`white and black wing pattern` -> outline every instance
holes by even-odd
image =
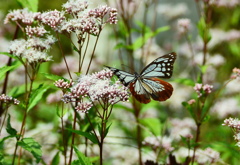
[[[145,79],[136,80],[135,83],[130,83],[130,84],[129,88],[133,96],[140,102],[145,104],[150,102],[151,100],[151,98],[157,101],[164,101],[170,98],[172,94],[173,90],[173,88],[171,84],[162,80],[158,78],[143,78]]]
[[[120,70],[119,69],[107,66],[105,67],[109,68],[113,73],[113,74],[117,76],[119,80],[123,83],[124,86],[128,86],[129,84],[130,83],[136,80],[137,77],[135,77],[137,76],[130,73]]]
[[[176,53],[172,52],[172,53],[167,54],[160,57],[156,59],[144,68],[141,73],[141,77],[146,78],[156,77],[161,78],[170,78],[172,74],[173,69],[173,65],[175,61],[176,57]]]

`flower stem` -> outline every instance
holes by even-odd
[[[75,133],[72,133],[72,139],[70,152],[69,161],[68,165],[71,165],[73,153],[73,150],[75,138]],[[73,130],[77,129],[76,128],[76,125],[77,113],[75,109],[74,110],[74,115]]]

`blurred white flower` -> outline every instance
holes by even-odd
[[[174,139],[179,140],[180,140],[182,135],[184,137],[189,137],[189,135],[192,135],[192,131],[195,130],[196,130],[196,126],[195,121],[191,118],[186,118],[182,119],[174,118],[175,119],[171,119],[170,122],[172,124],[172,128],[170,130],[170,137]]]
[[[211,108],[210,112],[213,114],[216,114],[218,118],[222,119],[228,117],[228,115],[234,115],[239,114],[240,110],[239,112],[240,107],[238,103],[237,99],[233,98],[224,98],[226,99],[222,99],[214,103],[216,104]]]
[[[219,29],[211,29],[210,32],[212,37],[208,45],[209,48],[213,48],[213,47],[222,43],[223,42],[227,42],[240,39],[240,31],[238,30],[233,29],[228,31],[224,31]]]
[[[172,138],[164,136],[163,137],[159,136],[155,137],[153,136],[149,137],[151,136],[147,137],[146,137],[143,142],[144,145],[152,147],[153,149],[154,150],[158,148],[162,148],[165,149],[166,152],[170,152],[174,149],[171,144],[173,140]]]
[[[187,33],[190,29],[191,25],[191,20],[187,18],[180,18],[182,19],[178,19],[177,24],[178,30],[181,35],[183,35]]]
[[[212,5],[216,5],[218,7],[226,7],[233,8],[239,5],[240,3],[240,1],[238,0],[211,0],[210,3]]]
[[[178,17],[182,16],[188,13],[189,10],[187,4],[185,3],[178,3],[173,5],[171,4],[164,4],[160,3],[162,4],[158,5],[157,10],[159,13],[159,14],[164,16],[169,20],[174,19]]]
[[[195,159],[196,157],[196,161],[200,164],[210,164],[215,163],[221,161],[220,157],[220,153],[210,148],[206,148],[205,150],[199,149],[197,149]]]
[[[143,56],[143,57],[147,57],[144,59],[146,59],[145,63],[148,64],[154,60],[158,57],[163,55],[164,53],[164,51],[160,48],[158,44],[157,44],[155,39],[150,39],[143,45],[143,49],[139,49],[136,51],[135,52],[135,57],[139,59]]]
[[[220,158],[220,153],[210,148],[206,148],[205,150],[199,149],[196,150],[195,156],[195,160],[200,164],[210,164],[218,162],[222,162],[222,160]],[[193,155],[193,150],[190,150],[184,147],[182,147],[177,150],[173,152],[174,157],[175,156],[178,163],[182,163],[182,160],[185,160],[188,156],[192,157]]]

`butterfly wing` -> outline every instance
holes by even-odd
[[[170,98],[172,94],[173,90],[173,89],[172,85],[160,79],[156,78],[147,78],[149,79],[136,80],[135,84],[134,82],[130,83],[130,90],[133,96],[140,102],[145,104],[150,102],[151,101],[150,97],[151,98],[157,101],[164,101]]]
[[[141,73],[141,77],[146,78],[156,77],[161,78],[170,78],[172,75],[173,68],[173,64],[175,61],[176,57],[176,53],[172,52],[172,53],[167,54],[160,57],[156,59],[144,68]]]
[[[119,69],[107,66],[105,67],[109,68],[113,73],[113,74],[117,76],[119,80],[123,83],[124,86],[128,86],[129,84],[130,83],[136,80],[136,76],[130,73],[120,70]]]

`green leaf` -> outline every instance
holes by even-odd
[[[200,19],[197,26],[198,28],[199,34],[203,40],[204,42],[208,43],[211,39],[211,35],[209,30],[209,26],[210,25],[206,24],[204,17],[200,18]]]
[[[91,141],[95,144],[98,144],[98,140],[94,134],[90,133],[77,130],[69,129],[71,128],[65,128],[68,130],[72,132],[85,137]]]
[[[182,102],[182,105],[188,110],[190,114],[193,118],[194,119],[196,119],[196,116],[194,112],[194,107],[192,107],[196,105],[193,105],[198,103],[194,103],[191,105],[186,102]]]
[[[71,162],[71,165],[81,165],[81,162],[79,160],[75,160]]]
[[[142,120],[141,118],[140,123],[143,125],[152,133],[156,136],[161,135],[162,125],[159,119],[155,118],[145,118],[143,119]]]
[[[179,79],[174,79],[174,82],[178,82],[177,83],[189,86],[195,86],[195,82],[192,80],[188,78],[177,78]]]
[[[5,77],[6,72],[11,71],[19,67],[21,64],[19,61],[16,61],[12,62],[11,66],[4,66],[0,68],[0,78],[1,80],[4,75]]]
[[[41,100],[43,95],[47,90],[50,86],[45,85],[41,84],[40,84],[38,88],[34,90],[33,91],[31,94],[29,104],[29,108],[28,106],[27,112],[28,112]]]
[[[239,164],[240,159],[239,148],[240,147],[238,147],[234,144],[232,144],[228,142],[215,142],[211,144],[211,148],[212,148],[217,151],[221,153],[221,159],[224,160],[228,160],[230,161],[229,164]]]
[[[207,70],[208,66],[209,65],[202,65],[204,66],[199,66],[202,73],[205,74]]]
[[[53,159],[51,163],[51,165],[59,165],[60,161],[60,159],[59,152],[57,152]]]
[[[4,148],[4,141],[10,138],[16,137],[17,136],[10,135],[5,137],[1,139],[0,140],[0,150],[3,150]],[[0,153],[1,153],[1,152],[0,151]]]
[[[67,110],[67,109],[61,106],[61,107],[60,109],[58,103],[56,106],[57,110],[56,108],[57,112],[57,116],[61,118],[66,114]],[[62,110],[62,108],[63,108],[63,109]]]
[[[16,56],[11,54],[7,52],[0,52],[0,54],[2,54],[10,57],[16,60],[19,60]]]
[[[22,6],[23,8],[27,8],[31,11],[36,12],[38,11],[38,0],[17,0]]]
[[[104,133],[104,139],[106,137],[112,124],[109,124],[106,129]]]
[[[81,153],[75,146],[73,147],[76,154],[78,158],[79,165],[92,165],[91,160],[90,162],[90,158],[86,157],[83,153]]]
[[[21,141],[17,142],[19,146],[20,146],[24,149],[30,152],[31,154],[32,152],[32,154],[36,160],[37,163],[39,163],[41,159],[42,156],[41,145],[32,138],[23,138]]]
[[[61,76],[56,75],[47,73],[41,73],[42,75],[48,79],[55,81],[60,80],[58,79],[62,79],[66,81],[70,81],[69,80]]]
[[[10,135],[15,136],[17,135],[17,131],[13,128],[12,127],[10,121],[11,118],[9,114],[8,115],[7,123],[6,130]]]
[[[165,27],[161,27],[156,30],[156,31],[153,32],[149,31],[151,32],[147,32],[143,35],[145,36],[142,36],[136,39],[134,43],[132,45],[126,46],[127,49],[136,50],[140,48],[146,43],[148,39],[153,37],[160,33],[161,32],[169,30],[169,26],[163,26]]]

